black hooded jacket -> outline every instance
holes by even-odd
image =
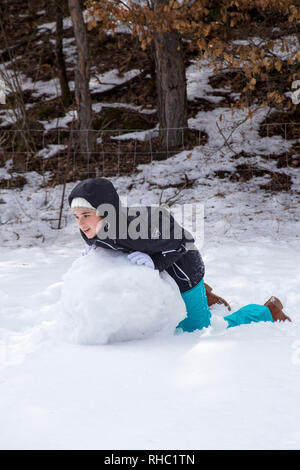
[[[149,255],[153,261],[156,269],[160,271],[166,270],[171,277],[175,280],[181,292],[185,292],[198,284],[203,277],[205,269],[200,253],[193,244],[194,240],[190,233],[183,229],[175,220],[169,211],[161,207],[149,206],[126,207],[122,206],[120,199],[112,183],[104,178],[91,178],[78,183],[68,197],[70,206],[74,198],[84,198],[96,209],[104,220],[104,224],[96,237],[90,239],[80,230],[81,235],[87,244],[130,253],[136,251],[140,251]]]

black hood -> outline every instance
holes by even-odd
[[[93,207],[97,209],[99,205],[108,203],[113,205],[117,210],[119,209],[120,201],[119,197],[116,190],[113,185],[110,181],[104,178],[91,178],[83,181],[77,184],[73,189],[70,194],[68,198],[69,203],[71,207],[72,199],[79,197],[86,199]]]
[[[98,234],[98,238],[106,239],[110,238],[114,239],[118,238],[119,230],[119,225],[122,219],[127,227],[127,214],[125,208],[123,208],[118,194],[113,184],[108,180],[104,178],[90,178],[79,183],[74,187],[69,196],[68,199],[70,206],[74,198],[85,198],[94,208],[99,210],[101,216],[105,218],[106,223]],[[116,217],[111,217],[111,213],[105,210],[105,205],[109,204],[114,207]],[[89,244],[93,243],[93,239],[88,239],[84,233],[80,230],[81,233],[85,241]]]

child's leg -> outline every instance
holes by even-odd
[[[207,300],[203,278],[195,287],[181,294],[186,306],[187,313],[187,317],[178,324],[176,328],[180,328],[184,331],[191,332],[198,329],[201,329],[210,325],[210,320],[211,316],[208,305]],[[252,322],[269,321],[273,322],[273,318],[268,307],[264,305],[250,304],[233,313],[225,316],[224,318],[228,323],[228,328],[244,324],[248,324]]]
[[[176,328],[180,328],[184,331],[191,332],[197,329],[201,329],[210,325],[210,321],[211,315],[208,307],[205,289],[204,284],[203,278],[198,284],[191,289],[181,294],[186,306],[187,313],[187,317],[178,324]]]
[[[224,318],[228,323],[228,328],[236,326],[243,324],[248,324],[252,322],[269,321],[273,322],[273,318],[270,311],[268,307],[264,305],[253,304],[249,304],[233,313],[226,316]]]

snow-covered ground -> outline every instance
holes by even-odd
[[[264,303],[272,293],[284,300],[287,313],[292,317],[293,323],[266,323],[246,325],[226,330],[216,327],[197,332],[178,335],[151,336],[145,339],[100,345],[75,344],[65,340],[57,327],[59,320],[58,303],[61,293],[62,277],[79,255],[83,244],[75,232],[67,244],[58,243],[42,248],[0,248],[1,306],[1,383],[0,416],[1,427],[0,448],[5,449],[199,449],[230,448],[287,449],[300,449],[300,419],[299,402],[300,372],[300,273],[300,250],[281,242],[268,243],[210,242],[202,251],[207,268],[206,280],[230,301],[234,309],[250,302]],[[214,309],[215,317],[227,313],[220,307]],[[111,292],[112,303],[118,293]]]

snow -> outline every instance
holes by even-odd
[[[65,150],[67,148],[65,145],[57,144],[49,144],[49,145],[38,152],[37,154],[41,156],[46,159],[54,156],[61,151]]]
[[[37,27],[37,30],[41,32],[41,33],[47,31],[45,32],[53,33],[53,35],[56,31],[56,22],[48,22],[50,23],[45,23]],[[71,17],[67,17],[63,19],[63,27],[64,29],[68,29],[72,27],[72,22]]]
[[[119,102],[111,103],[102,102],[100,103],[93,103],[92,105],[93,111],[94,111],[99,113],[103,107],[121,108],[130,109],[134,110],[142,114],[154,114],[157,110],[152,108],[150,109],[145,108],[142,106],[136,106],[129,103],[123,103]]]
[[[0,415],[3,432],[0,439],[0,448],[51,449],[131,449],[176,449],[215,448],[300,449],[300,440],[298,395],[300,356],[299,272],[300,258],[298,207],[292,208],[293,195],[282,193],[268,197],[264,192],[254,191],[253,182],[248,190],[237,185],[227,185],[214,179],[201,193],[203,170],[199,175],[199,185],[183,192],[182,201],[201,200],[205,202],[205,238],[201,252],[206,265],[206,281],[236,309],[248,303],[264,303],[272,294],[279,297],[293,322],[278,324],[266,323],[247,325],[225,330],[222,318],[226,312],[221,307],[213,309],[212,327],[200,332],[173,335],[170,331],[162,335],[154,334],[143,339],[93,345],[85,343],[103,342],[103,336],[98,335],[100,322],[93,308],[88,329],[80,329],[86,312],[82,298],[84,277],[74,281],[72,292],[67,280],[72,280],[77,268],[86,273],[83,263],[93,258],[79,258],[84,245],[67,208],[64,212],[64,230],[51,230],[44,218],[56,218],[63,187],[36,189],[41,182],[36,173],[27,174],[29,182],[22,191],[2,191],[1,218],[5,207],[12,212],[1,233],[0,263],[1,293],[0,321],[1,385]],[[114,179],[120,193],[125,195],[127,184],[132,183],[134,188],[128,193],[128,204],[156,202],[157,190],[149,184],[161,175],[162,181],[174,181],[183,170],[197,176],[197,168],[185,168],[190,159],[183,160],[182,155],[164,162],[156,162],[133,177]],[[154,285],[142,287],[142,281],[155,275],[150,269],[125,265],[125,258],[122,277],[124,287],[136,282],[141,291],[132,295],[144,295],[145,300],[138,300],[134,315],[146,312],[149,305],[157,305],[160,289],[164,289],[171,304],[179,301],[178,292],[170,299],[171,292],[161,279],[151,279]],[[118,306],[122,300],[118,283],[112,284],[110,301],[108,289],[101,293],[101,269],[95,267],[89,280],[93,298],[106,299],[103,303],[108,312],[107,303]],[[68,305],[72,301],[78,312],[77,323],[70,316],[69,335],[65,336],[62,324],[67,324],[67,313],[61,310],[62,299]],[[110,285],[115,274],[112,267],[105,272]],[[152,326],[164,319],[151,316]],[[93,290],[95,273],[100,287]],[[224,197],[213,196],[219,191],[224,191]],[[75,183],[67,185],[67,196]],[[119,314],[128,312],[122,305]],[[137,317],[130,317],[135,327]],[[56,220],[49,223],[57,227]]]
[[[112,69],[102,74],[98,74],[94,72],[90,81],[90,89],[92,93],[99,92],[103,92],[112,89],[115,85],[124,83],[133,78],[140,75],[141,71],[137,69],[133,69],[120,75],[118,69]]]
[[[77,111],[75,110],[71,110],[64,115],[64,117],[58,118],[56,118],[50,121],[38,121],[43,125],[45,130],[47,131],[52,129],[63,128],[68,128],[68,126],[72,121],[72,120],[77,118]]]
[[[220,88],[216,89],[211,87],[208,82],[212,74],[211,68],[204,62],[199,65],[196,61],[186,69],[187,85],[187,96],[189,100],[193,100],[196,98],[201,98],[205,97],[205,99],[213,103],[217,103],[223,100],[223,96],[215,96],[218,91],[227,92],[231,91],[225,88]],[[213,93],[215,95],[210,95],[209,93]]]
[[[141,141],[145,141],[150,140],[159,135],[158,129],[157,125],[155,128],[144,131],[142,131],[130,132],[122,135],[116,136],[112,136],[111,139],[114,140],[124,140],[133,139]]]
[[[160,277],[158,271],[142,266],[131,265],[126,255],[122,253],[96,249],[76,260],[64,277],[62,295],[62,318],[64,334],[67,339],[78,344],[103,344],[113,342],[147,338],[157,332],[171,335],[179,322],[185,318],[185,305],[178,291],[176,283],[168,276]]]
[[[42,248],[16,249],[0,248],[1,306],[1,354],[2,358],[0,411],[2,430],[0,444],[1,449],[120,449],[300,449],[300,415],[298,403],[300,352],[299,276],[300,250],[280,242],[244,244],[239,242],[223,243],[216,241],[207,244],[202,252],[207,268],[206,280],[236,308],[253,301],[260,303],[266,301],[269,294],[286,295],[286,312],[294,319],[292,323],[266,323],[246,325],[226,330],[215,328],[178,335],[156,335],[140,340],[116,342],[104,345],[73,344],[63,339],[57,324],[63,277],[80,255],[83,243],[76,232],[66,243],[56,243]],[[215,310],[215,317],[221,317],[226,313],[220,308]]]

